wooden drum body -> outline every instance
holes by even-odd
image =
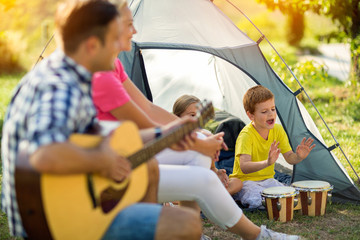
[[[264,189],[261,195],[264,198],[263,203],[267,210],[268,219],[272,221],[272,219],[283,222],[292,221],[293,217],[294,204],[297,204],[297,199],[294,198],[298,193],[295,188],[283,186],[284,187],[272,187]]]
[[[328,182],[322,181],[300,181],[294,182],[291,186],[295,188],[299,193],[301,208],[302,215],[315,216],[321,216],[325,214],[327,199],[328,195],[331,196],[330,191],[334,188]]]

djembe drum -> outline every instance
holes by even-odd
[[[291,186],[295,188],[298,192],[299,190],[301,209],[302,215],[315,216],[321,216],[325,214],[326,207],[327,201],[328,196],[331,197],[331,191],[334,187],[327,182],[323,181],[314,181],[310,180],[308,181],[300,181],[292,183]]]
[[[297,199],[294,198],[298,193],[295,188],[291,187],[283,186],[273,187],[267,188],[262,191],[261,196],[264,198],[263,203],[267,209],[268,219],[272,221],[272,219],[283,222],[291,221],[293,218],[293,213],[294,207],[297,203]]]

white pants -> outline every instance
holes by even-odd
[[[180,152],[166,149],[154,157],[159,161],[160,178],[159,182],[158,199],[159,202],[181,201],[196,201],[203,212],[210,220],[222,228],[225,229],[233,227],[240,219],[242,215],[242,210],[238,207],[215,173],[209,169],[211,164],[211,158],[194,151],[186,151]],[[119,122],[103,122],[102,125],[107,131],[102,134],[107,135],[115,127],[119,125]],[[198,133],[198,138],[205,138],[205,135]]]
[[[203,155],[195,151],[190,150],[186,151],[175,151],[167,148],[161,152],[156,155],[155,157],[159,163],[159,164],[178,165],[183,165],[200,166],[209,169],[211,165],[211,161],[212,161],[210,157]],[[197,136],[199,139],[203,139],[207,137],[203,134],[197,131]]]
[[[180,152],[166,149],[155,156],[159,163],[160,175],[158,197],[158,202],[185,201],[196,201],[203,212],[210,220],[222,228],[225,229],[232,227],[239,221],[242,215],[242,210],[238,207],[215,173],[210,170],[211,158],[194,151],[188,151]],[[205,135],[198,133],[198,138],[205,138]]]
[[[196,201],[203,212],[205,216],[222,228],[225,229],[232,227],[239,221],[242,215],[242,210],[238,207],[215,173],[209,169],[203,167],[193,166],[188,166],[166,165],[161,164],[159,167],[160,171],[160,176],[158,196],[159,202],[182,201]]]
[[[235,200],[240,200],[242,205],[247,206],[249,206],[249,208],[257,208],[261,206],[262,206],[262,198],[261,194],[263,190],[270,187],[283,186],[285,186],[284,185],[273,178],[272,178],[260,181],[244,181],[243,183],[243,187],[240,192],[239,192],[235,194],[234,195]]]
[[[170,149],[166,149],[161,152],[155,156],[155,157],[159,163],[159,164],[176,165],[183,165],[198,166],[210,169],[211,163],[211,158],[194,151],[188,150],[190,151],[175,151]]]

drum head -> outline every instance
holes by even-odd
[[[299,190],[300,189],[305,189],[322,190],[328,190],[332,189],[332,187],[329,182],[324,181],[320,181],[308,180],[306,181],[300,181],[292,183],[291,186],[292,186]]]
[[[296,189],[292,187],[284,186],[279,186],[275,187],[272,187],[264,189],[261,194],[262,196],[270,198],[278,198],[295,196],[297,193]]]

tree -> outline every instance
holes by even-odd
[[[294,11],[290,10],[287,16],[287,28],[286,35],[287,41],[291,46],[295,46],[298,47],[304,35],[305,25],[304,13],[300,11]]]
[[[304,35],[305,26],[304,15],[306,9],[303,8],[303,0],[256,0],[267,5],[268,9],[272,10],[279,9],[283,14],[287,16],[286,33],[287,42],[292,46],[299,46],[300,42]]]
[[[0,62],[0,73],[9,73],[19,71],[23,70],[21,66],[20,66],[18,57],[11,47],[9,45],[9,40],[5,31],[0,29],[0,57],[1,55]],[[15,4],[15,0],[0,0],[0,12],[2,16],[4,16],[4,12],[6,12],[13,8]]]
[[[335,24],[339,27],[338,35],[340,38],[343,34],[349,43],[350,41],[351,59],[351,76],[360,84],[360,0],[256,0],[266,4],[268,8],[273,10],[279,8],[283,13],[296,12],[303,13],[307,11],[311,11],[317,14],[330,17]]]

